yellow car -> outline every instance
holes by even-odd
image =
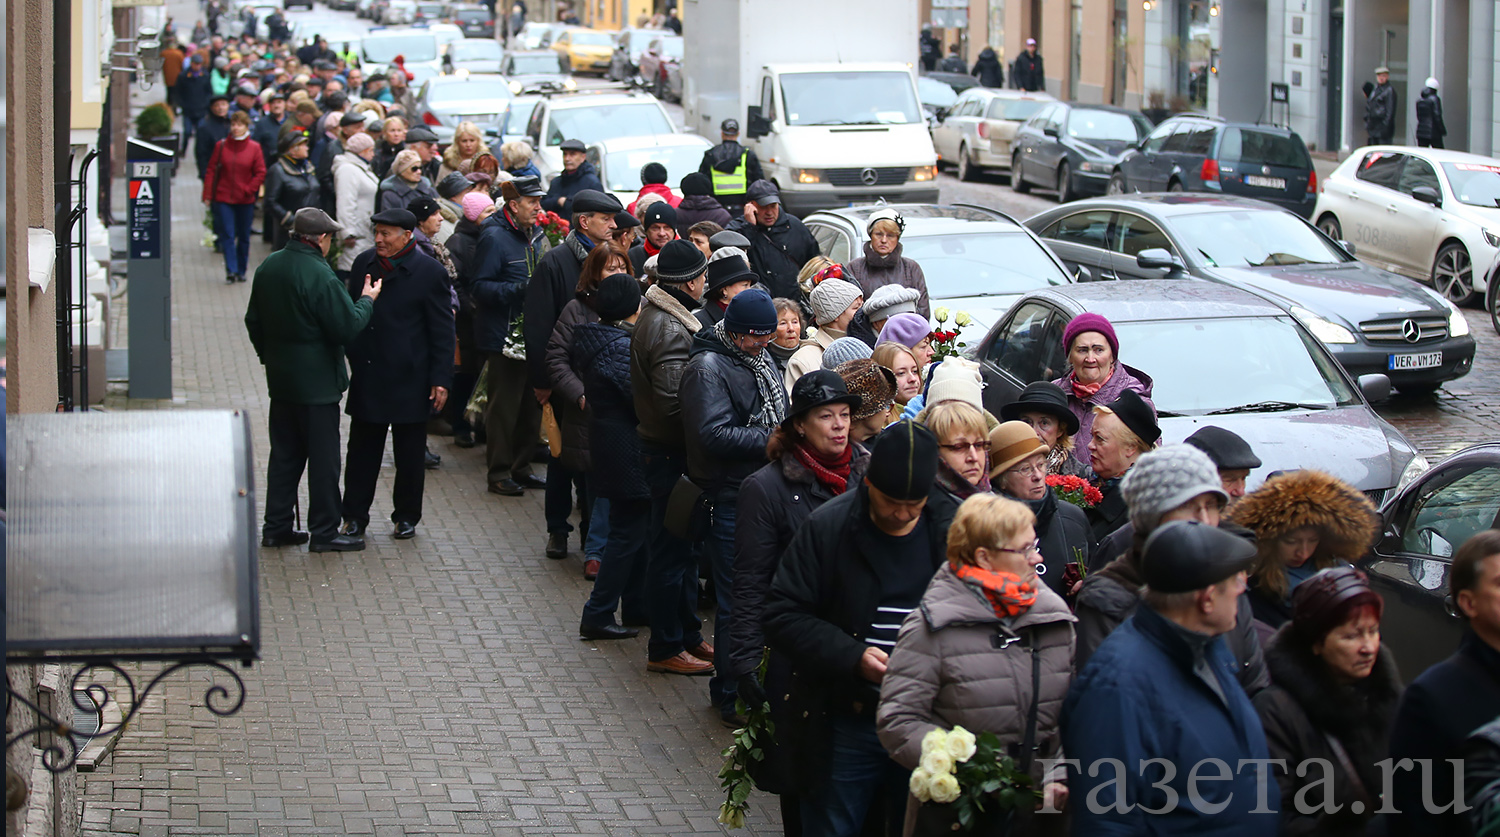
[[[602,75],[609,71],[613,55],[614,42],[614,33],[610,32],[585,28],[569,28],[557,34],[550,47],[561,54],[573,72],[590,72]]]

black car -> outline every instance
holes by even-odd
[[[1320,340],[1351,375],[1382,374],[1406,394],[1428,392],[1471,371],[1476,345],[1461,311],[1428,287],[1354,259],[1347,245],[1334,242],[1301,217],[1260,201],[1200,194],[1148,194],[1087,199],[1048,210],[1024,222],[1040,235],[1080,281],[1125,279],[1196,278],[1246,289],[1281,306]]]
[[[1467,448],[1438,463],[1390,497],[1381,510],[1383,534],[1372,553],[1359,563],[1385,601],[1381,635],[1394,654],[1404,679],[1410,680],[1457,649],[1463,626],[1447,593],[1452,556],[1466,540],[1482,530],[1500,527],[1500,442],[1491,442]]]
[[[1308,218],[1316,205],[1318,180],[1305,144],[1296,132],[1275,126],[1233,122],[1202,115],[1183,115],[1166,119],[1132,149],[1127,150],[1113,170],[1106,193],[1113,195],[1141,192],[1205,192],[1250,197],[1274,203]]]
[[[1153,130],[1150,121],[1140,112],[1108,105],[1090,105],[1060,102],[1047,105],[1029,118],[1017,131],[1012,143],[1011,185],[1014,191],[1028,193],[1033,184],[1055,191],[1061,204],[1081,196],[1104,194],[1121,155]]]
[[[448,5],[445,15],[449,22],[459,27],[466,38],[480,38],[493,39],[495,35],[495,16],[492,10],[482,5],[464,5]]]

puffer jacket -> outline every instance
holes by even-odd
[[[689,228],[698,222],[709,221],[724,227],[730,223],[731,217],[718,200],[710,195],[688,195],[677,206],[677,232],[680,238],[685,239],[689,237]]]
[[[1417,119],[1415,134],[1418,139],[1441,140],[1447,133],[1442,113],[1442,103],[1437,90],[1430,88],[1423,88],[1415,107]]]
[[[753,369],[721,341],[715,331],[704,328],[695,335],[688,367],[683,375],[680,392],[683,422],[686,429],[688,474],[703,489],[737,488],[744,479],[764,465],[771,428],[750,426],[750,419],[762,408],[763,403]],[[774,394],[786,405],[785,393],[777,386]]]
[[[577,366],[573,363],[571,350],[576,328],[583,324],[600,322],[597,313],[583,300],[575,298],[567,303],[558,318],[546,347],[545,360],[552,385],[553,394],[551,399],[562,434],[562,452],[560,459],[568,470],[586,472],[591,471],[589,431],[591,423],[588,410],[579,408],[579,400],[585,398],[585,387]]]
[[[983,592],[959,579],[947,561],[937,571],[918,608],[906,618],[888,662],[876,718],[878,736],[893,759],[909,770],[918,767],[923,737],[932,729],[962,726],[973,733],[992,732],[1019,758],[1033,701],[1037,704],[1034,759],[1030,770],[1038,789],[1050,781],[1065,781],[1067,767],[1058,764],[1045,776],[1040,760],[1057,758],[1060,745],[1059,715],[1073,674],[1073,616],[1064,600],[1045,586],[1038,588],[1036,602],[1023,613],[1008,619],[998,618]]]
[[[287,242],[293,217],[298,209],[319,206],[319,189],[314,168],[307,160],[295,162],[283,156],[271,163],[266,182],[265,199],[272,219],[277,223],[274,236],[276,245],[278,249]]]
[[[1379,762],[1387,757],[1388,736],[1402,689],[1394,659],[1387,647],[1381,646],[1372,673],[1357,682],[1346,682],[1335,676],[1324,661],[1288,625],[1279,630],[1265,649],[1272,685],[1254,697],[1253,703],[1262,721],[1271,758],[1286,760],[1272,769],[1281,791],[1282,836],[1357,837],[1365,834],[1383,784]],[[1299,791],[1323,779],[1323,772],[1315,769],[1299,779],[1295,767],[1319,758],[1332,767],[1331,795],[1341,810],[1336,814],[1299,814],[1295,800]],[[1364,813],[1358,816],[1347,810],[1356,799],[1361,801]],[[1339,757],[1328,739],[1337,739],[1348,759]],[[1330,789],[1327,784],[1315,797],[1321,800]]]
[[[745,236],[751,243],[748,255],[752,269],[773,297],[800,300],[804,297],[797,282],[798,273],[807,262],[820,254],[817,242],[803,223],[783,209],[775,223],[768,228],[746,222],[743,217],[736,218],[726,227]]]
[[[686,443],[679,393],[683,376],[689,361],[693,337],[702,327],[688,306],[696,307],[697,302],[679,291],[668,291],[664,285],[658,284],[647,289],[630,348],[632,389],[638,421],[638,434],[644,442],[669,450],[684,451]]]
[[[1117,398],[1127,389],[1135,391],[1155,410],[1152,400],[1153,380],[1151,376],[1135,368],[1117,361],[1115,371],[1096,394],[1086,400],[1078,398],[1073,388],[1074,378],[1072,371],[1053,382],[1062,388],[1067,396],[1069,409],[1079,420],[1080,430],[1072,436],[1074,447],[1074,456],[1082,465],[1089,465],[1088,445],[1091,439],[1091,430],[1094,419],[1093,406],[1106,406]]]
[[[639,500],[649,498],[649,489],[641,466],[639,441],[636,431],[637,422],[630,375],[630,346],[635,324],[586,322],[579,325],[574,332],[571,354],[572,365],[581,372],[588,405],[590,456],[595,473],[608,477],[589,481],[595,495],[614,500]]]
[[[660,197],[675,209],[682,201],[667,184],[646,184],[641,187],[636,198],[626,206],[626,211],[635,216],[639,200],[647,195],[655,195]]]
[[[453,233],[445,242],[460,278],[461,285],[465,288],[465,296],[469,280],[477,266],[474,261],[480,232],[480,225],[461,216],[455,225]]]
[[[208,173],[203,186],[202,199],[234,205],[254,204],[267,173],[263,156],[259,146],[247,136],[238,140],[231,137],[219,141],[214,147],[208,166]]]
[[[357,255],[374,247],[372,217],[375,212],[374,203],[378,182],[367,161],[357,155],[347,152],[334,159],[333,168],[341,239],[354,238],[355,243],[343,247],[338,260],[339,270],[349,270]]]
[[[520,315],[527,287],[539,260],[537,245],[545,237],[538,226],[526,231],[517,228],[507,212],[502,210],[494,213],[479,226],[478,236],[467,276],[461,272],[461,279],[467,278],[469,293],[475,304],[475,347],[482,353],[502,353],[513,322]]]
[[[1088,521],[1082,509],[1058,498],[1053,488],[1049,487],[1041,500],[1020,500],[1032,510],[1036,518],[1035,529],[1045,569],[1043,580],[1057,594],[1066,596],[1069,592],[1063,581],[1064,572],[1068,564],[1075,562],[1088,566],[1091,543]]]
[[[436,201],[440,198],[428,178],[423,177],[414,183],[392,173],[380,181],[377,192],[376,211],[381,212],[393,209],[405,209],[412,200],[418,197],[427,197]]]
[[[854,260],[849,267],[867,300],[878,287],[893,284],[918,290],[920,294],[917,304],[917,313],[929,318],[931,313],[928,290],[922,268],[916,261],[902,256],[903,246],[900,242],[892,253],[881,257],[867,241],[864,245],[864,255]]]

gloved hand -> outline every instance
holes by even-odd
[[[756,674],[752,673],[741,676],[737,682],[739,699],[743,700],[747,708],[751,710],[760,709],[768,702],[768,698]]]

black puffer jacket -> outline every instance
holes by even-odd
[[[265,186],[265,201],[272,220],[276,225],[274,232],[275,247],[279,249],[287,242],[293,217],[298,209],[320,206],[320,192],[314,168],[307,160],[294,162],[283,156],[273,161],[268,168]]]
[[[702,329],[694,337],[689,364],[682,378],[680,395],[687,445],[688,475],[703,489],[737,488],[742,480],[766,464],[766,448],[771,429],[750,426],[750,419],[761,409],[763,403],[753,370],[726,346],[712,329]],[[785,401],[785,391],[777,386],[774,393]]]
[[[1065,566],[1076,561],[1087,565],[1091,545],[1089,527],[1084,511],[1071,503],[1059,499],[1050,486],[1041,500],[1022,500],[1036,515],[1035,528],[1045,569],[1043,579],[1052,590],[1065,597],[1069,594],[1063,578]]]
[[[990,88],[1000,88],[1004,86],[1004,70],[994,50],[987,45],[981,52],[976,61],[970,74],[978,80],[980,86]]]
[[[1423,88],[1415,107],[1417,119],[1415,135],[1418,139],[1441,140],[1447,133],[1442,112],[1442,104],[1437,90],[1430,88]]]
[[[726,227],[745,236],[752,243],[748,254],[751,266],[773,298],[803,299],[797,276],[805,263],[820,253],[817,242],[801,221],[782,210],[776,222],[769,229],[748,223],[742,218],[736,218]]]
[[[589,407],[589,443],[594,473],[608,477],[590,481],[596,496],[620,500],[649,498],[649,491],[641,468],[639,438],[636,432],[637,422],[630,375],[630,347],[634,324],[582,323],[574,332],[572,351],[573,366],[580,371]]]
[[[1281,791],[1282,834],[1291,836],[1352,837],[1365,834],[1382,789],[1382,772],[1376,764],[1386,758],[1389,731],[1401,693],[1401,684],[1394,660],[1387,647],[1381,646],[1372,674],[1356,682],[1343,682],[1286,624],[1266,647],[1265,658],[1273,684],[1255,696],[1253,702],[1262,722],[1271,759],[1286,759],[1282,766],[1272,768]],[[1322,770],[1312,770],[1299,779],[1295,769],[1311,759],[1321,759],[1332,768],[1331,796],[1341,810],[1336,814],[1300,814],[1295,803],[1299,791],[1325,778]],[[1329,736],[1340,743],[1354,769],[1353,775],[1329,742]],[[1365,810],[1362,815],[1352,814],[1349,809],[1357,799]],[[1331,790],[1327,785],[1312,794],[1321,801]]]
[[[476,266],[474,259],[480,234],[480,226],[462,215],[455,225],[453,233],[445,242],[460,278],[461,283],[467,286]]]

